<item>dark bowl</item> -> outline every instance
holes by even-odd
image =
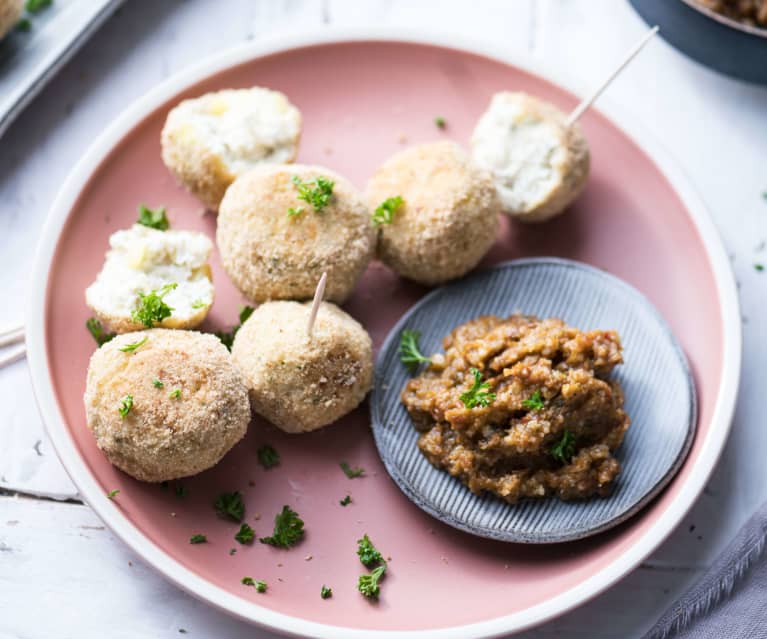
[[[693,0],[629,0],[630,4],[649,25],[660,25],[660,35],[674,47],[700,63],[722,73],[750,82],[767,84],[767,30],[743,24],[725,17],[699,5]]]

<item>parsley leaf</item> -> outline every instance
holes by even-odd
[[[242,544],[248,544],[253,542],[255,535],[253,528],[246,523],[242,523],[240,529],[235,536],[235,540]]]
[[[473,386],[466,392],[461,395],[459,399],[463,403],[465,407],[470,409],[477,406],[486,407],[495,400],[496,395],[489,392],[490,384],[486,382],[482,382],[482,374],[477,368],[471,368],[470,371],[474,378]]]
[[[367,534],[365,534],[362,539],[357,540],[358,546],[357,553],[362,564],[369,568],[377,565],[386,563],[383,557],[370,540]]]
[[[268,544],[277,547],[288,548],[299,542],[304,537],[304,522],[300,518],[296,512],[292,510],[289,506],[285,505],[280,513],[275,516],[274,530],[272,536],[259,538],[260,543]]]
[[[440,129],[445,129],[446,127],[446,121],[444,117],[440,116],[436,116],[434,120],[435,126],[436,126]]]
[[[142,204],[139,207],[139,216],[137,223],[141,225],[161,231],[165,231],[169,229],[170,225],[166,215],[166,209],[162,207],[153,210]]]
[[[566,464],[570,462],[575,453],[575,438],[571,432],[567,430],[564,430],[561,440],[550,449],[550,454],[561,463]]]
[[[322,599],[326,599],[332,597],[332,589],[328,587],[323,584],[321,588],[321,590],[320,595]]]
[[[113,489],[107,493],[107,497],[110,499],[114,499],[120,492],[120,490],[118,489]]]
[[[232,347],[235,336],[242,324],[251,316],[255,309],[250,306],[244,306],[240,308],[239,317],[240,324],[234,327],[228,332],[220,331],[215,333],[215,334],[230,352]]]
[[[339,501],[340,505],[345,507],[346,506],[352,502],[350,495],[346,495],[343,499]]]
[[[386,199],[376,208],[372,217],[374,225],[378,226],[391,224],[395,214],[404,203],[404,200],[399,196],[395,196]]]
[[[147,294],[140,292],[136,303],[136,307],[131,314],[131,319],[135,322],[143,324],[147,328],[152,328],[156,322],[158,323],[171,316],[174,309],[166,304],[163,300],[164,296],[177,287],[177,283],[170,283]]]
[[[423,355],[420,351],[418,343],[421,334],[417,331],[406,329],[401,332],[399,349],[400,359],[403,364],[410,370],[411,374],[415,372],[420,363],[430,363],[431,359]]]
[[[245,506],[242,500],[241,492],[236,491],[231,493],[222,493],[217,499],[214,505],[218,515],[225,518],[229,518],[239,523],[244,518],[245,510]]]
[[[207,543],[207,539],[206,535],[202,534],[195,534],[191,536],[190,540],[190,544],[196,544]]]
[[[182,394],[182,392],[181,388],[177,388],[175,389],[169,393],[169,398],[174,399],[180,399]]]
[[[340,464],[341,468],[347,477],[347,478],[351,479],[363,476],[365,472],[363,468],[360,467],[352,469],[346,461],[342,461]]]
[[[266,444],[257,450],[257,456],[259,462],[266,470],[280,464],[280,457],[278,452],[270,445]]]
[[[26,11],[30,13],[37,13],[51,6],[54,0],[27,0],[25,6]]]
[[[314,208],[315,212],[319,212],[328,205],[332,196],[335,182],[324,177],[319,176],[312,180],[304,182],[297,176],[293,176],[292,181],[298,191],[298,199],[306,202]],[[288,213],[291,217],[300,214],[303,210],[301,206],[297,209],[289,208]]]
[[[369,598],[378,598],[380,591],[379,581],[383,578],[387,566],[384,564],[374,569],[371,573],[360,575],[358,582],[358,589],[360,593]]]
[[[163,388],[164,386],[164,382],[157,378],[154,378],[152,382],[154,387],[157,388]]]
[[[133,407],[133,395],[126,395],[121,401],[120,407],[118,409],[119,413],[123,419],[126,417]]]
[[[533,411],[537,411],[542,409],[545,404],[542,397],[540,390],[536,390],[529,398],[524,400],[521,402],[523,407]]]
[[[127,344],[126,346],[119,349],[122,352],[130,353],[135,351],[142,346],[148,341],[148,336],[145,336],[143,339],[137,342]]]
[[[100,347],[115,337],[116,333],[105,333],[102,324],[98,319],[91,317],[86,322],[86,327],[98,345]]]

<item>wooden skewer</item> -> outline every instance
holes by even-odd
[[[26,347],[22,344],[9,352],[0,356],[0,369],[15,362],[22,358],[26,355]]]
[[[323,273],[316,288],[313,300],[307,327],[307,334],[311,339],[314,324],[319,310],[320,305],[323,299],[327,280],[327,273]]]
[[[24,340],[24,325],[14,325],[16,326],[4,327],[0,330],[0,347],[20,342]]]
[[[589,96],[582,101],[569,115],[566,122],[566,126],[569,127],[573,125],[593,103],[619,74],[656,34],[659,30],[659,26],[656,25],[650,29],[634,47],[630,51],[622,61],[598,88]]]

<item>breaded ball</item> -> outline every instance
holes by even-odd
[[[194,328],[204,320],[214,300],[214,292],[208,260],[212,249],[212,241],[201,232],[174,230],[162,231],[136,224],[131,229],[118,231],[110,236],[110,249],[95,282],[86,289],[86,303],[108,331],[123,333],[147,328],[147,324],[138,320],[135,313],[142,305],[142,296],[158,296],[169,309],[169,316],[151,325],[167,328]]]
[[[22,15],[24,6],[24,0],[0,0],[0,40],[15,27]]]
[[[242,376],[235,368],[228,352],[217,337],[192,331],[153,329],[118,336],[101,347],[91,356],[84,399],[88,427],[94,434],[97,444],[112,464],[140,481],[159,482],[193,475],[214,466],[245,434],[250,418],[248,395]]]
[[[365,202],[349,181],[327,169],[318,166],[286,165],[256,169],[238,178],[227,191],[220,209],[217,231],[217,242],[224,267],[234,283],[247,298],[255,302],[280,299],[306,300],[312,298],[318,281],[325,271],[328,276],[326,295],[329,300],[340,303],[347,298],[372,258],[375,250],[375,231]],[[314,204],[298,198],[306,190],[318,193]],[[323,205],[323,194],[327,195],[330,182],[333,193]]]
[[[425,285],[436,285],[461,276],[475,267],[492,245],[497,234],[499,204],[491,176],[471,163],[466,153],[454,142],[439,142],[416,146],[396,154],[384,163],[369,182],[367,196],[369,206],[374,209],[390,198],[401,197],[402,203],[393,214],[391,222],[379,226],[378,257],[400,275]]]
[[[204,203],[209,210],[217,211],[226,190],[236,177],[257,166],[292,162],[296,158],[301,131],[301,114],[282,93],[259,87],[246,89],[232,89],[209,93],[197,98],[183,101],[169,112],[161,137],[163,162],[184,187]]]
[[[335,305],[323,302],[320,306],[311,337],[306,332],[312,304],[287,301],[265,303],[257,308],[236,334],[232,350],[233,360],[245,377],[253,410],[287,433],[308,432],[332,423],[358,406],[372,386],[373,372],[372,341],[365,329],[355,320]]]
[[[475,162],[492,173],[502,202],[504,212],[523,222],[542,222],[563,212],[583,190],[589,173],[590,157],[588,144],[579,125],[566,126],[567,115],[549,103],[523,93],[501,92],[494,95],[487,110],[478,121],[471,140],[472,156]]]

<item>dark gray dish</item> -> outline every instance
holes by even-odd
[[[409,310],[391,330],[376,360],[375,384],[370,404],[375,441],[386,469],[406,496],[426,512],[449,525],[478,536],[518,543],[554,543],[580,539],[605,531],[637,513],[665,487],[683,463],[694,439],[697,417],[695,388],[686,359],[670,330],[650,302],[636,290],[610,274],[580,263],[552,257],[508,262],[432,291]],[[491,495],[475,496],[460,481],[433,467],[417,448],[417,434],[398,396],[410,376],[399,360],[398,349],[401,331],[406,328],[421,331],[421,351],[430,354],[441,351],[441,339],[458,325],[482,314],[509,315],[517,311],[542,317],[558,317],[580,329],[615,328],[622,338],[625,362],[614,374],[624,388],[626,410],[633,421],[617,454],[623,468],[611,496],[578,502],[565,502],[555,499],[530,500],[513,505]]]
[[[694,0],[629,0],[636,12],[650,25],[659,25],[661,36],[677,49],[699,62],[719,72],[754,83],[767,84],[767,30],[745,25],[725,17],[696,4]]]

